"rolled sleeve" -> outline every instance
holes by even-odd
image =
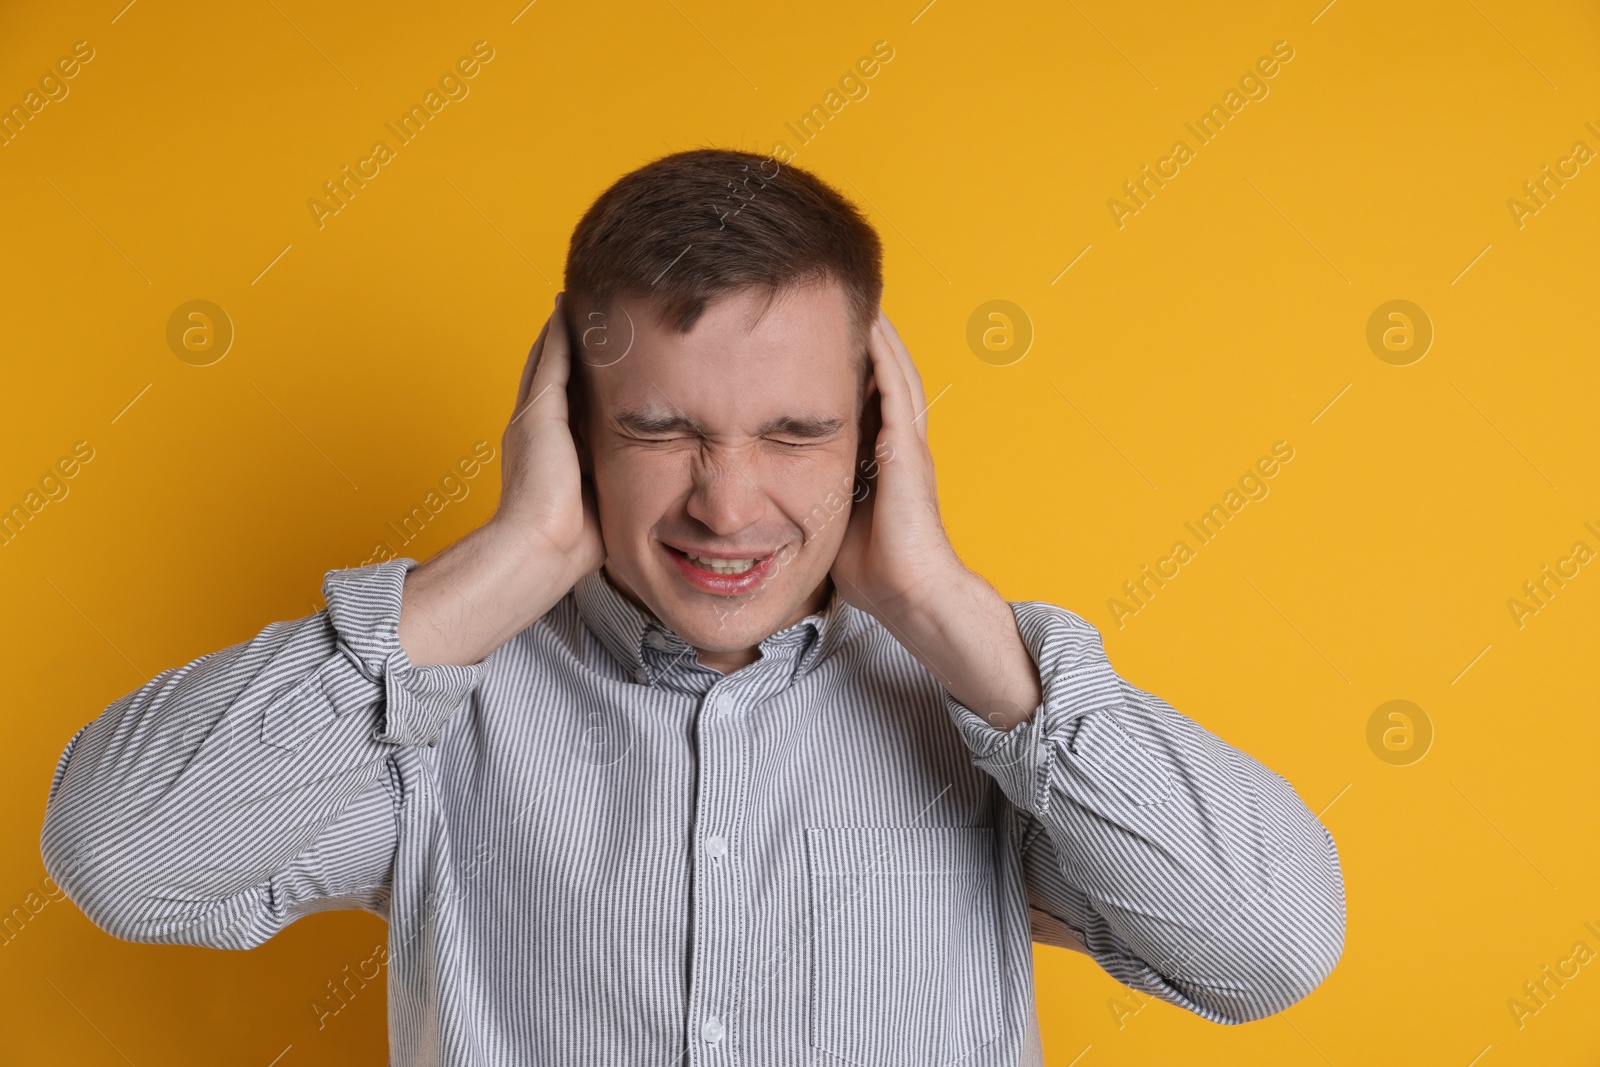
[[[244,948],[259,943],[299,915],[330,906],[377,906],[382,900],[402,799],[392,782],[402,746],[432,746],[477,684],[485,665],[413,665],[398,642],[398,624],[405,576],[418,562],[402,558],[325,574],[326,610],[301,619],[269,624],[253,638],[164,672],[114,703],[72,737],[58,762],[47,803],[40,848],[48,871],[97,926],[129,940]]]
[[[328,571],[322,587],[343,660],[330,663],[326,675],[309,677],[302,685],[318,687],[333,715],[361,702],[359,693],[382,697],[382,709],[371,739],[397,745],[434,746],[445,723],[480,682],[484,664],[463,665],[445,664],[414,666],[397,638],[405,578],[419,561],[404,557],[362,567]],[[292,699],[281,703],[285,711],[299,708],[303,703]]]
[[[1067,923],[1112,976],[1218,1022],[1244,1022],[1282,1010],[1310,993],[1332,971],[1343,950],[1345,905],[1342,873],[1333,839],[1284,778],[1112,670],[1096,628],[1065,609],[1040,602],[1011,602],[1020,633],[1040,672],[1041,701],[1030,721],[1000,731],[944,691],[945,705],[977,765],[992,775],[1009,801],[1044,829],[1027,862],[1030,903]]]
[[[995,777],[1010,802],[1040,818],[1048,817],[1052,804],[1052,764],[1059,751],[1052,743],[1066,742],[1069,751],[1085,715],[1126,699],[1125,682],[1116,674],[1104,656],[1099,632],[1075,615],[1054,605],[1031,602],[1010,602],[1020,633],[1033,661],[1040,666],[1041,701],[1029,719],[1007,730],[996,728],[944,690],[945,707],[973,755],[973,762]],[[1124,740],[1113,719],[1084,739],[1096,741],[1093,756],[1117,761],[1109,749]]]

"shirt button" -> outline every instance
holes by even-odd
[[[712,835],[705,840],[704,847],[705,853],[715,859],[723,857],[727,852],[727,841],[720,835]]]
[[[715,703],[715,710],[718,715],[723,716],[729,715],[734,711],[735,705],[735,701],[733,697],[726,694],[722,694],[717,697]]]
[[[701,1035],[706,1042],[714,1044],[720,1041],[725,1034],[725,1028],[721,1021],[715,1016],[708,1016],[701,1027]]]
[[[651,630],[646,634],[645,641],[648,646],[655,649],[663,649],[670,643],[668,637],[660,631],[656,630]]]

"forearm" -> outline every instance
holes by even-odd
[[[399,639],[413,665],[444,664],[469,665],[477,663],[544,614],[575,584],[558,557],[536,532],[490,521],[413,570],[406,578],[398,630]]]
[[[1039,671],[1020,634],[1012,607],[985,579],[963,566],[953,563],[945,579],[924,583],[915,594],[885,605],[882,621],[899,642],[923,663],[955,698],[994,728],[1004,732],[1031,718],[1042,699]]]
[[[1064,609],[1038,602],[1012,604],[1020,633],[1040,664],[1043,708],[1027,726],[1002,734],[949,695],[946,703],[981,766],[995,776],[1009,799],[1044,826],[1050,845],[1048,867],[1056,877],[1034,877],[1029,888],[1055,914],[1072,920],[1103,967],[1123,980],[1153,990],[1217,1021],[1240,1022],[1281,1010],[1307,994],[1331,971],[1342,950],[1344,931],[1343,877],[1333,840],[1282,776],[1112,671],[1095,629]]]
[[[414,670],[405,664],[394,634],[405,560],[330,574],[328,610],[293,622],[270,624],[252,639],[170,670],[112,704],[68,743],[51,785],[41,843],[47,870],[97,925],[127,940],[183,941],[241,947],[229,939],[266,936],[288,916],[284,909],[331,889],[317,880],[358,881],[381,866],[381,836],[386,830],[380,796],[399,745],[427,745],[477,681],[476,669],[449,665]],[[308,865],[300,862],[336,821],[343,827],[341,852]]]

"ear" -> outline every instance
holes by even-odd
[[[581,474],[586,478],[592,478],[593,464],[588,431],[588,393],[582,369],[575,364],[570,367],[567,386],[569,427],[579,461]]]
[[[875,453],[877,437],[882,428],[881,405],[881,398],[874,373],[869,375],[868,386],[863,400],[859,429],[857,457],[859,463],[864,467]]]

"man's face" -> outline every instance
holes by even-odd
[[[687,335],[659,322],[645,302],[618,298],[606,319],[614,337],[631,322],[633,340],[626,356],[607,366],[587,367],[587,419],[578,441],[592,473],[607,556],[606,573],[617,587],[699,650],[701,662],[727,672],[754,660],[758,642],[826,604],[828,573],[847,526],[860,440],[858,393],[863,365],[843,288],[831,281],[783,291],[767,307],[765,291],[742,290],[711,302]],[[724,559],[716,574],[689,555]],[[735,573],[752,559],[760,561],[743,574]]]

